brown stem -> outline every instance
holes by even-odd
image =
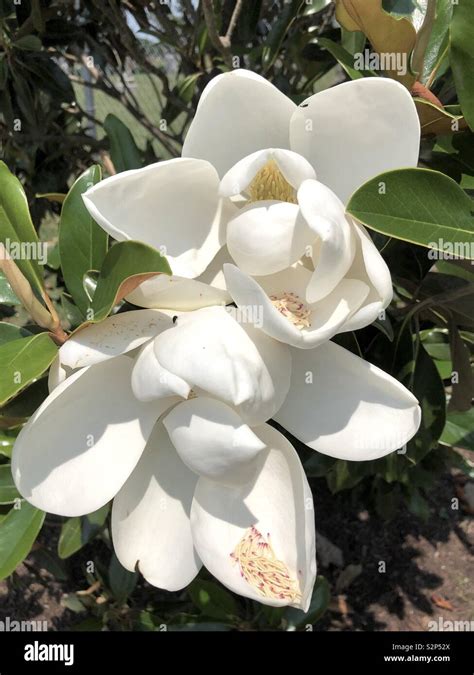
[[[213,45],[221,55],[225,63],[229,68],[233,68],[232,61],[232,56],[229,44],[225,44],[223,40],[219,35],[217,28],[212,0],[202,0],[203,11],[209,37]]]

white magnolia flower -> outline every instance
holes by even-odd
[[[145,281],[128,299],[139,306],[190,309],[233,301],[240,305],[263,308],[263,331],[298,348],[314,347],[339,333],[369,325],[392,300],[392,286],[388,269],[365,229],[346,216],[344,204],[355,189],[374,176],[389,169],[416,166],[419,152],[420,126],[414,102],[405,87],[386,78],[367,78],[345,83],[312,96],[298,106],[265,79],[244,69],[216,76],[204,90],[183,146],[183,157],[114,176],[92,187],[84,197],[87,208],[99,224],[116,239],[140,239],[166,252],[174,275]],[[236,264],[228,268],[223,281],[222,264]]]
[[[118,314],[76,333],[61,347],[50,374],[51,393],[21,431],[13,450],[12,473],[18,490],[32,505],[49,512],[72,517],[90,513],[112,500],[112,534],[117,557],[129,571],[138,568],[150,583],[169,590],[184,588],[204,565],[224,584],[237,593],[274,606],[287,605],[308,609],[315,577],[315,535],[311,492],[296,452],[283,435],[265,422],[272,417],[313,449],[344,459],[374,459],[402,446],[415,433],[420,419],[416,399],[397,381],[332,342],[310,352],[291,348],[249,325],[240,325],[225,308],[214,306],[176,316],[153,309]]]

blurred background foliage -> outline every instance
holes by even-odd
[[[413,0],[383,0],[344,0],[172,0],[168,2],[98,0],[0,0],[0,126],[2,159],[22,183],[39,237],[49,245],[44,285],[65,330],[76,328],[84,320],[65,283],[58,246],[61,205],[74,180],[96,162],[106,175],[180,155],[183,139],[204,87],[216,74],[240,66],[262,74],[298,103],[310,95],[351,78],[398,74],[355,70],[354,54],[390,50],[391,39],[410,56],[412,69],[401,80],[414,94],[422,123],[421,165],[444,172],[471,195],[474,188],[474,105],[473,66],[474,32],[462,12],[474,9],[471,0],[453,14],[452,1],[420,2]],[[392,272],[396,296],[384,319],[356,333],[339,336],[336,341],[397,377],[419,397],[424,419],[419,434],[400,452],[373,462],[349,463],[310,452],[293,438],[315,490],[324,480],[332,493],[347,491],[349,499],[391,519],[402,507],[423,520],[434,514],[428,497],[440,476],[453,469],[473,479],[474,419],[471,404],[473,391],[474,315],[474,273],[470,260],[433,260],[423,247],[372,232]],[[310,613],[272,609],[232,595],[203,573],[184,594],[147,595],[134,574],[124,571],[113,554],[108,527],[108,507],[86,517],[67,519],[48,517],[45,527],[60,532],[57,552],[37,543],[41,564],[59,579],[67,578],[70,558],[85,564],[83,549],[94,539],[97,552],[95,570],[86,573],[88,592],[70,595],[64,601],[84,628],[130,628],[161,631],[163,625],[219,629],[299,629],[319,620],[331,600],[328,581],[319,576]],[[21,508],[22,522],[11,507],[18,496],[13,486],[9,466],[12,445],[20,427],[47,394],[46,377],[37,377],[0,409],[0,547],[0,576],[5,577],[29,553],[45,517]],[[38,333],[4,276],[0,275],[0,343]]]

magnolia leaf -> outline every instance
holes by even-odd
[[[415,103],[420,120],[422,135],[441,135],[450,134],[467,129],[467,123],[463,116],[451,114],[448,110],[439,107],[424,98],[415,98]]]
[[[11,244],[22,244],[27,245],[29,250],[39,245],[39,240],[31,219],[25,192],[19,180],[9,170],[4,162],[0,162],[0,241],[8,248],[7,242]],[[35,255],[20,256],[16,262],[18,267],[41,298],[43,294],[42,272]]]
[[[11,504],[17,500],[22,498],[21,497],[16,488],[14,483],[10,465],[8,464],[0,465],[0,505]]]
[[[0,243],[0,270],[8,282],[11,290],[28,312],[32,318],[38,325],[51,331],[55,331],[59,324],[57,316],[53,316],[36,297],[28,280],[14,260],[12,260],[5,248],[3,243]]]
[[[314,586],[310,606],[307,612],[293,608],[287,608],[283,616],[287,626],[287,631],[294,631],[298,629],[304,629],[309,625],[316,623],[324,614],[329,604],[331,595],[329,584],[323,576],[318,576]]]
[[[453,6],[453,16],[450,26],[450,63],[459,100],[463,114],[470,128],[474,130],[474,53],[473,49],[474,39],[474,0],[463,0]]]
[[[470,351],[467,345],[462,338],[459,331],[453,321],[450,327],[450,343],[452,359],[452,367],[453,375],[457,375],[456,379],[452,379],[452,393],[448,409],[451,411],[457,411],[461,412],[470,410],[474,391],[474,380],[470,360]]]
[[[232,595],[221,586],[214,582],[202,580],[198,578],[194,580],[188,589],[189,594],[195,606],[207,617],[218,619],[225,620],[232,616],[238,616],[239,613],[237,604]]]
[[[165,257],[155,249],[143,243],[134,241],[127,241],[114,244],[105,257],[98,279],[92,305],[92,311],[87,317],[89,321],[98,322],[106,318],[115,305],[145,280],[160,274],[171,274],[171,270]]]
[[[58,544],[58,554],[61,559],[66,559],[75,553],[94,538],[100,532],[104,525],[110,509],[109,503],[96,511],[83,517],[78,517],[68,518],[62,526]]]
[[[138,580],[138,572],[131,572],[122,566],[115,553],[113,553],[110,562],[108,572],[108,579],[110,588],[116,601],[120,603],[124,603],[134,589]]]
[[[465,412],[448,412],[445,426],[440,441],[447,445],[466,449],[474,451],[474,407]]]
[[[32,335],[31,332],[24,328],[8,323],[5,321],[0,321],[0,346],[5,343],[25,337]]]
[[[443,58],[447,54],[449,42],[449,29],[453,11],[453,0],[437,0],[436,5],[436,16],[430,32],[427,46],[424,54],[423,67],[421,79],[422,82],[433,81],[435,75]]]
[[[67,288],[81,312],[85,315],[90,307],[90,300],[84,288],[83,281],[84,274],[91,269],[100,269],[107,252],[108,235],[92,218],[88,212],[82,200],[82,194],[89,188],[101,181],[101,171],[99,165],[94,165],[85,171],[75,182],[71,188],[63,204],[59,232],[59,246],[62,271]]]
[[[30,383],[40,377],[51,364],[57,352],[57,347],[46,332],[35,335],[10,341],[0,346],[0,371],[2,375],[0,382],[0,405],[2,406]]]
[[[35,198],[44,198],[51,202],[56,203],[63,203],[67,195],[64,193],[37,193]]]
[[[385,69],[386,74],[404,84],[409,89],[416,80],[410,69],[411,54],[416,44],[416,32],[411,22],[405,18],[396,18],[382,9],[382,0],[336,0],[336,18],[343,27],[350,31],[362,31],[366,36],[377,54],[390,54],[402,59],[403,66],[400,70],[392,63],[389,68]]]
[[[352,195],[347,208],[347,212],[369,228],[386,235],[447,253],[444,246],[448,244],[455,249],[457,245],[463,257],[471,258],[474,245],[474,218],[472,214],[472,201],[454,180],[438,172],[426,169],[402,169],[384,173],[368,181]]]
[[[111,113],[106,116],[104,123],[104,129],[110,142],[110,154],[112,162],[117,173],[127,170],[140,168],[143,164],[142,156],[128,127],[117,117]],[[94,267],[90,265],[89,269]]]
[[[0,304],[11,305],[18,305],[22,303],[20,301],[13,291],[11,286],[4,274],[0,272]]]
[[[351,79],[359,79],[365,76],[376,76],[372,71],[363,69],[363,70],[355,68],[355,60],[354,56],[339,44],[327,38],[317,38],[317,44],[327,50],[338,62],[343,69]]]
[[[6,517],[0,524],[0,579],[7,578],[27,556],[43,524],[45,513],[35,508],[27,502],[17,502]]]

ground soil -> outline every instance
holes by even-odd
[[[318,480],[315,501],[318,531],[336,547],[337,559],[342,552],[343,562],[319,564],[319,571],[331,583],[332,599],[329,610],[317,625],[316,630],[408,631],[429,629],[432,621],[474,621],[474,593],[473,576],[474,522],[468,505],[462,502],[458,510],[451,508],[451,499],[463,492],[463,480],[446,474],[429,497],[432,515],[426,523],[402,509],[393,520],[386,522],[361,506],[353,506],[349,494],[330,495],[323,480]],[[50,526],[43,529],[39,547],[10,579],[0,584],[0,620],[12,615],[18,620],[47,620],[51,630],[74,628],[79,617],[61,604],[63,596],[88,587],[79,565],[70,562],[68,578],[61,581],[45,570],[38,556],[38,550],[54,552],[57,540],[58,527]]]

